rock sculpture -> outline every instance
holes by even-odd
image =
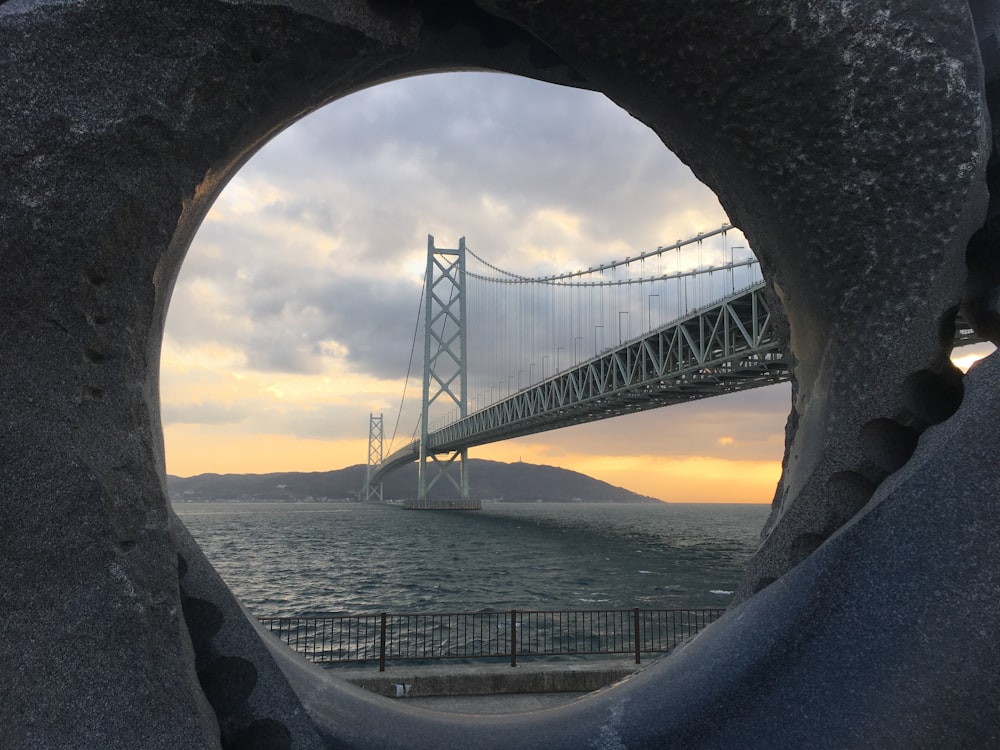
[[[1000,360],[995,354],[963,378],[946,359],[958,309],[987,337],[1000,339],[995,203],[1000,7],[994,0],[779,0],[664,3],[534,0],[265,0],[157,2],[7,0],[0,4],[0,392],[4,406],[0,445],[0,712],[0,747],[130,747],[519,747],[983,747],[1000,745],[1000,650],[998,643]],[[752,244],[787,315],[787,336],[797,364],[783,475],[772,515],[732,612],[673,657],[614,689],[552,712],[487,720],[424,714],[330,681],[260,635],[170,512],[165,493],[157,383],[160,337],[173,282],[194,231],[225,182],[266,139],[309,111],[356,89],[410,73],[458,68],[494,69],[602,91],[653,129],[715,192]]]

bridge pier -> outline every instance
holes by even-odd
[[[481,510],[481,500],[477,498],[462,497],[456,498],[428,498],[423,498],[409,499],[403,502],[403,509],[418,510]]]

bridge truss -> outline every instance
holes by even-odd
[[[464,306],[465,291],[458,278],[464,271],[464,237],[458,251],[438,251],[429,237],[427,284],[434,291],[433,270],[454,287],[446,295],[433,291],[436,313],[427,307],[425,354],[425,375],[421,437],[389,455],[369,477],[373,483],[407,462],[420,461],[422,476],[431,461],[443,471],[456,462],[461,468],[458,482],[444,473],[467,500],[468,480],[464,467],[469,447],[783,382],[790,378],[789,361],[778,340],[764,282],[758,280],[663,325],[606,350],[545,378],[543,373],[543,379],[469,413],[466,362],[465,338],[458,332],[465,322],[464,311],[456,313],[459,298]],[[442,395],[458,406],[456,415],[436,430],[429,425],[428,405]],[[757,259],[736,261],[732,256],[725,266],[682,271],[661,278],[679,281],[702,274],[728,273],[731,280],[734,268],[753,266]],[[631,259],[642,261],[646,256],[693,245],[732,228],[728,226]],[[584,272],[540,279],[509,276],[516,282],[539,282],[547,284],[627,263],[628,259]],[[969,325],[960,320],[956,322],[955,345],[974,343],[979,340]],[[432,321],[447,320],[455,327],[445,336],[431,330]],[[442,252],[455,254],[448,263],[432,265],[432,254]],[[451,371],[434,366],[436,355],[451,361]],[[425,498],[429,486],[421,478],[418,498]],[[658,294],[644,294],[650,306]],[[437,396],[427,388],[436,382]],[[438,355],[430,347],[436,341]]]
[[[530,434],[787,381],[790,367],[775,334],[771,311],[761,282],[554,376],[427,435],[426,451],[452,451]],[[388,456],[376,476],[382,476],[402,465],[416,460],[421,448],[417,440]]]
[[[763,283],[707,309],[626,344],[475,413],[428,436],[430,450],[477,445],[515,437],[775,383],[788,378],[788,365],[773,334],[770,311],[763,293]]]

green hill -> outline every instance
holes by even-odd
[[[230,501],[256,502],[271,501],[286,502],[355,499],[364,481],[365,465],[356,465],[339,470],[324,472],[291,472],[260,474],[203,474],[186,478],[168,476],[168,490],[172,500],[193,502]],[[552,502],[659,502],[654,498],[641,495],[579,473],[555,467],[522,463],[508,463],[480,460],[469,460],[470,494],[481,499],[511,502],[541,501]],[[384,484],[384,498],[403,499],[415,496],[417,467],[413,464],[402,468],[387,478]],[[448,497],[450,484],[443,479],[431,490],[430,497]]]

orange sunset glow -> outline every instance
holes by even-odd
[[[384,414],[387,439],[395,433],[394,449],[408,443],[415,427],[413,400],[420,372],[406,376],[420,299],[428,233],[442,238],[446,247],[464,235],[484,256],[517,273],[544,275],[620,259],[720,226],[728,220],[716,197],[647,129],[600,95],[497,74],[448,74],[401,81],[369,89],[315,113],[275,138],[232,180],[206,218],[184,264],[171,303],[161,357],[161,393],[167,472],[176,475],[332,470],[366,462],[369,413]],[[790,391],[785,384],[472,448],[469,457],[560,466],[669,502],[770,503],[779,477]],[[405,384],[409,404],[395,428]],[[426,112],[443,113],[430,123]]]

